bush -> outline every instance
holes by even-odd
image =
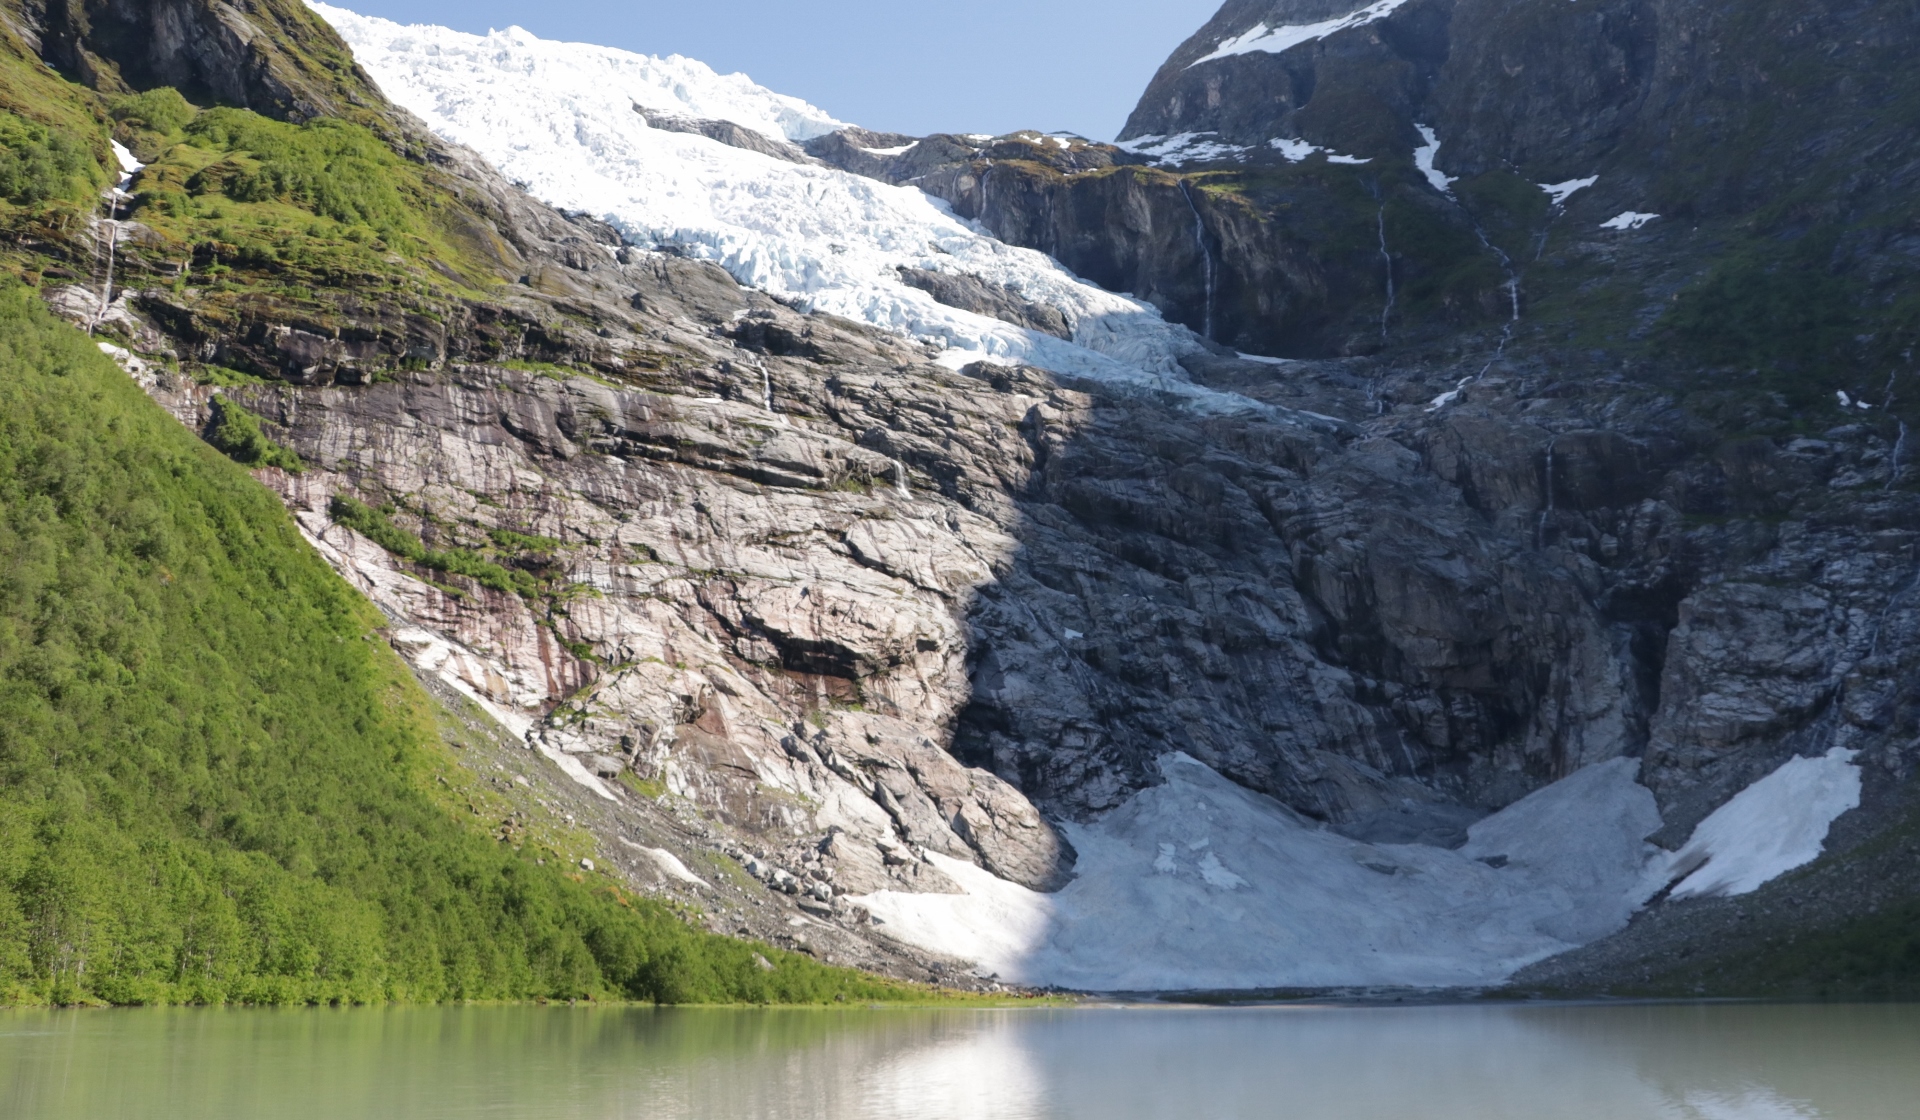
[[[242,407],[222,397],[217,396],[212,399],[213,421],[207,437],[211,444],[237,462],[250,467],[278,467],[296,475],[304,470],[304,465],[296,454],[271,440],[261,429],[258,417]]]
[[[0,197],[17,205],[35,205],[49,200],[72,198],[87,191],[100,170],[91,151],[73,138],[0,110]]]
[[[109,111],[112,119],[131,126],[167,136],[177,133],[193,120],[199,110],[192,105],[176,90],[170,87],[162,87],[116,100]]]

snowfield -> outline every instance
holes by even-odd
[[[1661,825],[1652,794],[1634,781],[1636,761],[1617,760],[1588,768],[1473,826],[1467,846],[1457,851],[1418,845],[1369,845],[1325,830],[1179,752],[1161,757],[1164,784],[1141,792],[1094,824],[1064,828],[1079,855],[1075,880],[1055,895],[1039,894],[937,853],[928,857],[969,892],[964,895],[918,895],[884,891],[859,899],[895,938],[979,962],[982,972],[1017,982],[1099,990],[1370,986],[1465,986],[1495,982],[1528,964],[1615,931],[1664,884],[1662,854],[1644,839]]]
[[[1849,751],[1836,751],[1820,759],[1792,759],[1703,822],[1687,847],[1672,855],[1645,841],[1662,824],[1652,792],[1637,783],[1638,760],[1622,758],[1588,767],[1475,824],[1459,851],[1419,845],[1369,845],[1326,830],[1178,752],[1160,758],[1164,781],[1091,824],[1063,828],[1079,854],[1074,881],[1055,895],[1037,893],[935,852],[926,857],[968,892],[959,896],[879,892],[860,899],[891,937],[977,962],[980,973],[1022,983],[1108,991],[1380,986],[1445,987],[1496,984],[1528,964],[1618,932],[1638,909],[1680,875],[1692,873],[1675,894],[1744,894],[1819,855],[1831,821],[1859,802],[1860,778]]]
[[[598,46],[542,40],[518,28],[477,36],[432,26],[405,26],[323,4],[312,5],[350,44],[358,61],[389,96],[446,138],[474,149],[536,196],[560,208],[602,216],[636,246],[666,246],[722,265],[741,283],[787,300],[803,310],[835,314],[940,345],[942,362],[956,367],[980,359],[1025,362],[1066,374],[1165,389],[1214,407],[1243,407],[1189,383],[1178,358],[1201,350],[1199,339],[1146,304],[1081,281],[1041,253],[1005,245],[918,189],[892,186],[829,168],[791,163],[700,136],[651,128],[640,110],[732,123],[796,143],[845,126],[811,105],[678,56],[658,58]],[[1065,313],[1075,332],[1070,342],[947,306],[898,281],[899,267],[977,276]]]

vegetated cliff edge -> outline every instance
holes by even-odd
[[[822,956],[911,969],[847,895],[952,888],[923,851],[952,856],[1043,889],[1071,874],[1072,855],[1038,811],[1085,819],[1159,780],[1155,759],[1176,749],[1355,837],[1452,844],[1473,819],[1594,761],[1639,755],[1676,845],[1709,810],[1795,753],[1858,748],[1869,779],[1862,821],[1891,818],[1912,759],[1914,501],[1882,369],[1828,386],[1826,364],[1724,380],[1700,359],[1625,345],[1612,286],[1703,259],[1687,244],[1654,252],[1669,227],[1577,228],[1528,177],[1497,178],[1507,210],[1475,209],[1466,179],[1439,190],[1413,157],[1427,124],[1450,171],[1452,121],[1402,120],[1388,148],[1278,120],[1270,137],[1215,131],[1209,154],[1265,146],[1254,167],[1148,167],[1146,154],[1026,135],[989,145],[851,137],[863,160],[931,160],[915,177],[1002,232],[1161,304],[1213,339],[1274,353],[1379,353],[1275,366],[1222,353],[1189,361],[1194,377],[1272,406],[1214,415],[1020,369],[942,370],[918,344],[779,305],[701,263],[622,244],[609,228],[545,211],[454,150],[396,124],[398,155],[353,147],[327,124],[303,131],[146,101],[116,105],[116,134],[153,166],[135,183],[129,299],[102,310],[90,245],[41,217],[15,246],[56,300],[147,357],[135,367],[176,413],[257,464],[289,448],[305,471],[263,470],[311,534],[397,621],[396,642],[429,676],[452,680],[588,781],[606,782],[603,851],[626,877],[704,906],[714,927],[781,936]],[[1492,247],[1529,245],[1550,218],[1574,261],[1624,262],[1604,284],[1569,288],[1556,321],[1527,271],[1510,343],[1513,279]],[[948,282],[935,295],[1047,330],[1051,321],[1010,294]],[[1426,11],[1413,3],[1321,41],[1329,51]],[[1204,64],[1250,66],[1291,57],[1254,52]]]

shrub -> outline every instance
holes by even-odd
[[[73,138],[0,110],[0,197],[17,205],[32,205],[55,199],[71,198],[85,191],[99,172],[93,153]]]
[[[213,421],[206,436],[212,445],[237,462],[250,467],[278,467],[296,475],[304,470],[304,465],[296,454],[271,440],[261,429],[259,418],[245,408],[217,395],[212,401]]]

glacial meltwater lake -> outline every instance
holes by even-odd
[[[949,1118],[1300,1118],[1304,1120],[1907,1120],[1920,1115],[1920,1006],[1771,1004],[1201,1008],[1110,1006],[994,1011],[796,1011],[544,1008],[247,1011],[159,1010],[0,1013],[0,1115],[10,1120],[441,1118],[945,1120]]]

